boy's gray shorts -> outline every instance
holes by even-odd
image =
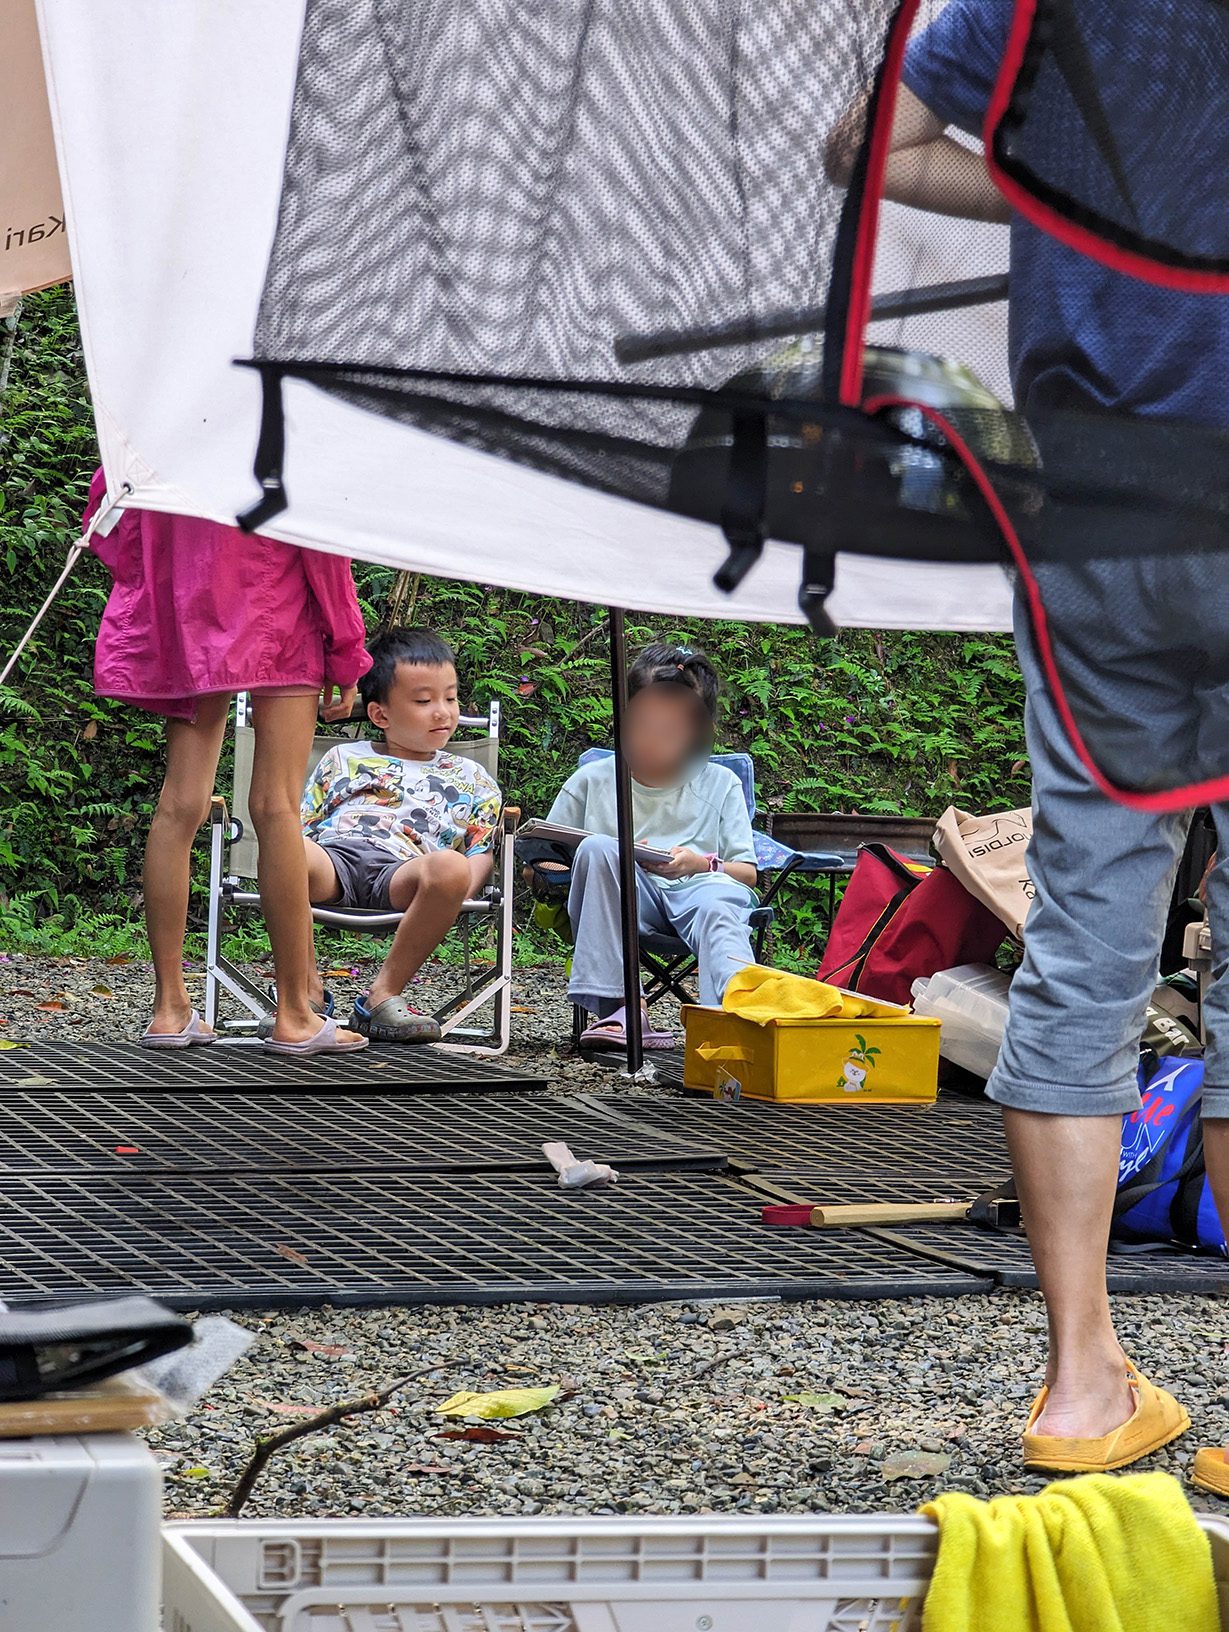
[[[389,889],[393,877],[409,858],[397,858],[381,846],[367,839],[352,837],[338,837],[323,843],[321,847],[332,861],[341,893],[339,900],[327,904],[348,908],[393,910],[389,896]]]

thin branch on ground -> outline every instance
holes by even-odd
[[[254,1452],[234,1488],[226,1509],[227,1518],[239,1517],[256,1483],[268,1462],[279,1451],[295,1441],[332,1426],[354,1415],[377,1411],[386,1406],[393,1396],[410,1384],[444,1368],[445,1362],[438,1362],[401,1378],[385,1388],[353,1401],[343,1402],[328,1408],[305,1422],[297,1423],[258,1441]]]

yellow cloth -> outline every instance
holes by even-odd
[[[760,1025],[783,1019],[863,1018],[876,1014],[876,1006],[817,980],[756,965],[750,965],[734,975],[728,983],[723,996],[723,1009]]]
[[[947,1493],[920,1509],[940,1524],[939,1556],[924,1607],[923,1632],[1219,1632],[1220,1623],[1210,1545],[1176,1480],[1163,1472],[1123,1476],[1098,1474],[1055,1482],[1036,1496],[1002,1496],[985,1503],[962,1493]]]

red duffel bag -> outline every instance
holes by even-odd
[[[948,869],[910,862],[882,843],[862,845],[830,932],[818,978],[834,985],[887,1001],[910,1004],[913,981],[964,963],[990,963],[1007,932],[999,918],[972,896]]]

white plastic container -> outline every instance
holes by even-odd
[[[933,1523],[907,1514],[841,1517],[553,1518],[433,1521],[195,1522],[165,1527],[165,1632],[514,1632],[916,1632],[938,1543]],[[1229,1631],[1229,1523],[1201,1516],[1211,1538],[1223,1626]]]
[[[144,1445],[127,1433],[0,1440],[0,1632],[159,1632],[161,1481],[156,1461]]]
[[[928,979],[915,981],[912,988],[914,1012],[941,1020],[940,1056],[982,1077],[988,1077],[998,1058],[1006,1024],[1010,978],[1006,973],[987,965],[965,965],[937,973]]]
[[[937,1542],[932,1525],[912,1518],[545,1518],[291,1523],[201,1522],[166,1526],[164,1556],[165,1632],[480,1632],[776,1632],[915,1632]]]

